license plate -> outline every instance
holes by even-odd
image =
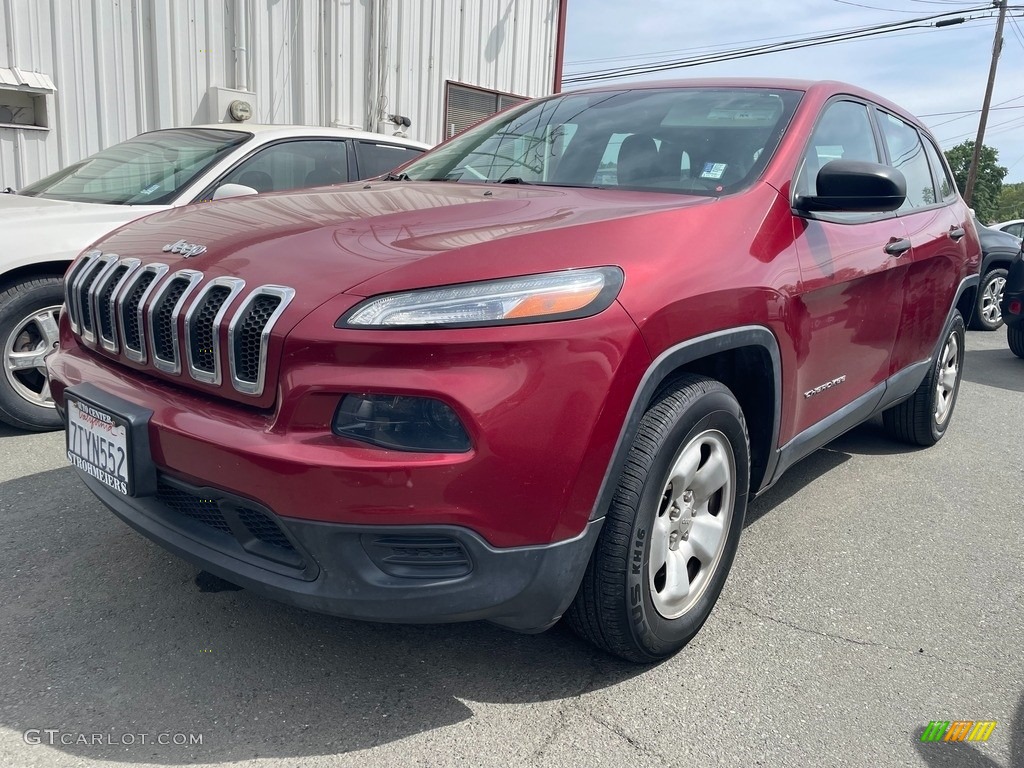
[[[132,474],[128,422],[125,418],[69,396],[66,400],[67,414],[67,455],[71,464],[118,493],[127,496],[132,494]]]

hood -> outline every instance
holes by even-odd
[[[310,309],[343,291],[365,296],[384,291],[608,263],[592,246],[600,237],[574,241],[571,232],[579,226],[605,223],[643,214],[711,203],[713,198],[609,190],[433,182],[357,183],[319,191],[294,192],[235,199],[182,208],[151,216],[115,233],[98,245],[101,250],[201,271],[208,277],[230,275],[243,277],[248,285],[278,284],[296,288],[296,303]],[[188,258],[162,251],[164,247],[179,242],[206,247],[204,252]]]
[[[83,203],[27,197],[15,194],[0,194],[0,231],[4,233],[5,248],[4,269],[34,262],[54,260],[70,260],[102,236],[131,221],[166,208],[159,206],[125,206]],[[8,265],[12,254],[18,263]]]

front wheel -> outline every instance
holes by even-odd
[[[57,318],[63,301],[62,281],[55,276],[20,281],[0,293],[0,340],[3,344],[2,353],[3,376],[0,376],[0,420],[18,428],[33,430],[49,430],[61,428],[61,421],[51,396],[42,357],[58,344]]]
[[[741,408],[732,393],[718,381],[688,374],[678,380],[645,412],[630,451],[609,511],[579,591],[566,616],[574,631],[608,652],[637,663],[651,663],[677,652],[699,631],[717,601],[735,556],[744,521],[749,483],[749,453],[747,432]]]
[[[883,412],[883,425],[890,435],[900,441],[923,446],[931,446],[938,442],[944,435],[952,416],[962,378],[965,347],[965,326],[960,312],[956,312],[948,327],[943,342],[928,374],[911,397]]]

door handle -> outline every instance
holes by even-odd
[[[897,238],[893,237],[884,247],[885,252],[891,256],[898,258],[912,247],[910,239],[906,238]]]
[[[960,226],[951,226],[948,232],[949,238],[955,242],[957,242],[964,237],[966,233],[964,227]]]

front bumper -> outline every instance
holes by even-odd
[[[388,622],[431,623],[485,620],[522,632],[542,631],[556,622],[574,598],[603,521],[591,521],[577,538],[548,545],[500,549],[492,547],[470,530],[454,526],[359,526],[284,519],[258,508],[283,533],[291,547],[279,547],[276,561],[266,555],[272,544],[257,554],[238,537],[175,511],[166,492],[149,497],[130,498],[117,494],[92,477],[79,472],[88,488],[122,520],[169,551],[224,579],[267,597],[313,611],[357,619]],[[224,505],[253,504],[218,491],[166,480],[177,492]],[[298,557],[287,563],[284,553],[290,550]],[[430,576],[431,569],[444,575]]]
[[[458,474],[464,463],[479,456],[398,454],[326,439],[321,434],[284,430],[273,415],[224,403],[121,369],[89,354],[69,339],[47,362],[54,399],[62,407],[68,393],[131,421],[134,491],[127,497],[80,470],[84,482],[102,502],[127,523],[173,553],[222,578],[270,598],[315,611],[357,619],[416,623],[485,620],[519,631],[541,631],[557,621],[575,596],[603,521],[585,521],[563,538],[516,542],[500,541],[503,531],[523,537],[523,524],[553,526],[542,503],[522,504],[512,516],[499,507],[510,502],[503,494],[472,493],[472,509],[458,507]],[[489,459],[477,471],[508,483],[501,466]],[[408,503],[400,506],[387,500],[401,492]],[[376,505],[351,503],[355,499],[377,499]]]

